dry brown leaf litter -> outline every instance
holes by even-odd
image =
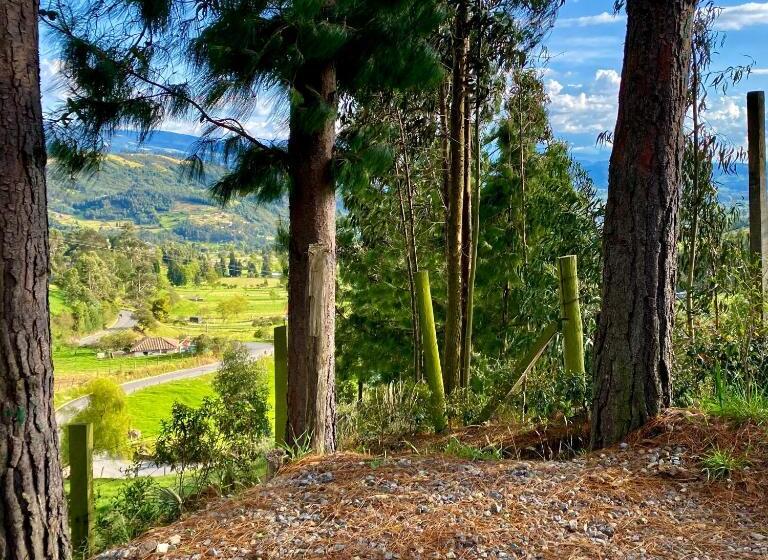
[[[583,455],[564,461],[513,460],[472,462],[441,455],[400,455],[384,459],[348,453],[322,458],[308,458],[284,468],[274,480],[232,499],[222,499],[170,526],[156,529],[120,549],[104,553],[99,558],[204,560],[209,559],[245,560],[295,558],[320,559],[540,558],[545,559],[737,559],[768,558],[768,515],[765,492],[768,488],[766,434],[763,428],[752,426],[737,428],[684,411],[672,411],[632,436],[624,447]],[[727,482],[708,482],[697,464],[702,454],[715,446],[749,454],[751,467]],[[493,442],[500,429],[488,427],[483,439]],[[508,432],[494,441],[510,443]],[[509,449],[526,449],[513,441]],[[475,429],[467,440],[480,436]]]

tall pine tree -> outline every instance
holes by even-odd
[[[76,168],[94,164],[93,154],[103,148],[103,139],[119,127],[138,127],[142,138],[169,118],[188,118],[206,126],[198,152],[190,158],[190,169],[200,173],[206,156],[225,160],[232,170],[211,188],[222,201],[249,193],[264,201],[280,198],[288,191],[290,224],[289,263],[289,375],[287,436],[289,441],[310,440],[315,451],[335,450],[334,358],[336,247],[335,241],[336,181],[364,177],[366,168],[381,162],[383,153],[358,138],[337,144],[335,119],[339,103],[353,103],[358,93],[435,85],[442,73],[428,41],[443,18],[438,2],[425,0],[300,0],[272,2],[263,0],[195,0],[193,11],[183,0],[137,0],[128,4],[103,0],[82,1],[79,12],[70,11],[54,25],[61,38],[65,72],[73,87],[55,127],[52,148],[62,161]],[[261,141],[242,122],[266,96],[288,107],[288,143]],[[190,68],[185,80],[171,71],[175,64]],[[98,25],[99,18],[109,19],[111,25]]]

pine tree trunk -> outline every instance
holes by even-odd
[[[446,308],[444,385],[446,394],[450,394],[459,383],[462,336],[462,228],[464,216],[464,146],[466,71],[469,42],[467,34],[467,1],[461,0],[458,5],[455,22],[454,39],[454,62],[452,78],[452,95],[450,117],[450,175],[448,199],[447,242],[446,246],[447,254],[447,303]]]
[[[604,229],[602,304],[595,344],[595,376],[591,446],[598,448],[615,443],[669,405],[671,400],[672,332],[674,318],[678,220],[684,141],[682,127],[686,106],[688,71],[691,54],[691,31],[695,0],[629,0],[627,4],[628,24],[618,114],[609,174],[609,187]]]
[[[68,531],[53,401],[53,378],[48,299],[49,253],[45,171],[46,157],[43,133],[39,77],[38,40],[38,1],[4,0],[0,4],[0,135],[0,276],[0,384],[0,557],[4,560],[57,560],[70,558]]]
[[[292,444],[310,441],[314,450],[321,453],[333,452],[336,447],[334,387],[335,383],[334,357],[336,248],[335,243],[335,196],[332,172],[332,157],[335,140],[334,119],[329,117],[322,125],[311,128],[312,114],[324,105],[335,110],[337,104],[335,70],[332,65],[306,69],[293,85],[303,100],[291,109],[289,152],[292,186],[289,202],[290,233],[289,262],[288,424],[287,441]]]

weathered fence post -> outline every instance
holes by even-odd
[[[93,428],[91,423],[75,423],[68,426],[70,476],[69,513],[72,546],[75,557],[86,558],[90,556],[92,542],[92,534],[94,521],[93,510],[93,468],[92,464],[93,442]]]
[[[275,400],[274,404],[275,434],[275,442],[276,446],[283,446],[285,443],[285,435],[287,424],[287,400],[288,378],[287,343],[287,327],[283,325],[274,328],[274,372]]]
[[[428,271],[418,271],[416,277],[416,283],[423,351],[424,351],[426,376],[431,392],[431,409],[434,427],[436,432],[442,432],[446,427],[445,398],[438,346],[432,303]]]
[[[766,191],[766,157],[765,134],[765,99],[763,91],[752,91],[747,94],[748,140],[749,170],[749,211],[750,233],[750,248],[752,252],[759,260],[759,269],[761,277],[759,284],[760,294],[757,305],[760,312],[760,317],[765,317],[764,306],[765,295],[768,290],[768,195]]]
[[[564,349],[564,363],[566,370],[581,374],[585,374],[584,355],[584,347],[583,326],[580,307],[578,278],[577,273],[577,258],[574,254],[558,258],[560,290],[561,316],[563,323]]]

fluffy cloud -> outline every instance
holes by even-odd
[[[617,109],[618,88],[620,83],[620,75],[614,69],[598,69],[594,74],[591,82],[577,86],[564,86],[555,79],[550,79],[546,84],[547,93],[550,99],[549,112],[553,129],[556,135],[564,134],[569,135],[573,134],[595,136],[601,132],[613,128],[615,121]]]
[[[563,18],[557,21],[557,25],[564,27],[584,27],[598,25],[604,25],[618,23],[623,23],[625,20],[625,16],[617,15],[607,12],[603,12],[597,15],[568,18]]]
[[[716,27],[720,30],[739,30],[745,27],[768,24],[768,2],[749,2],[740,5],[724,7],[716,23]]]

